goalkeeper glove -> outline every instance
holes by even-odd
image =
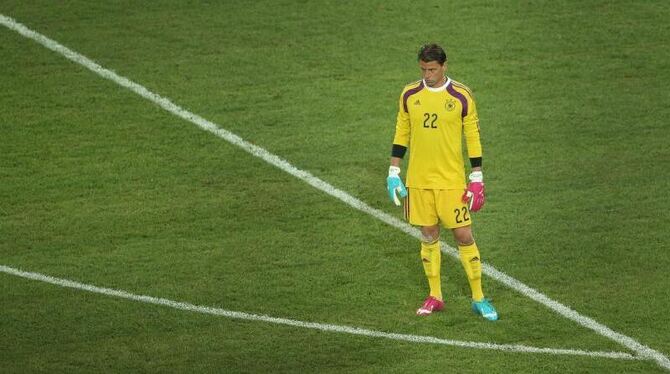
[[[391,201],[395,203],[396,207],[401,205],[398,195],[403,198],[407,196],[407,191],[402,181],[399,176],[400,172],[400,168],[396,166],[389,166],[389,174],[387,178],[387,188]]]
[[[462,201],[468,204],[468,209],[473,212],[477,212],[483,207],[485,200],[483,177],[482,171],[472,171],[469,176],[469,183],[465,192],[462,197]]]

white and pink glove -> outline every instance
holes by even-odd
[[[477,212],[483,207],[485,200],[483,177],[482,171],[472,171],[469,176],[469,182],[466,190],[462,197],[462,201],[465,203],[468,203],[468,209],[473,212]]]

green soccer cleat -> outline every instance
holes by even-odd
[[[496,310],[493,306],[488,299],[485,298],[478,302],[472,301],[472,308],[473,312],[477,314],[490,321],[494,321],[498,320],[498,314]]]

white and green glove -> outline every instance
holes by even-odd
[[[398,195],[402,198],[407,197],[407,191],[399,175],[401,171],[400,167],[394,166],[389,166],[389,173],[387,179],[387,188],[391,201],[397,206],[401,205]]]

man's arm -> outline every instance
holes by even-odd
[[[485,200],[482,166],[482,150],[480,134],[479,120],[475,103],[472,95],[467,95],[469,110],[467,114],[463,119],[463,128],[466,139],[467,150],[471,165],[471,171],[468,178],[468,185],[463,197],[463,201],[468,203],[468,208],[475,213],[483,207]]]
[[[403,95],[401,94],[399,102],[399,106],[392,149],[388,176],[387,179],[387,191],[392,202],[397,206],[401,205],[398,195],[401,197],[406,197],[407,193],[406,189],[399,176],[401,171],[400,167],[401,161],[406,152],[410,134],[410,124],[409,115],[405,110],[403,102]]]
[[[400,166],[401,162],[405,155],[407,150],[407,146],[399,144],[394,141],[391,152],[391,156],[390,165],[398,167]],[[403,140],[401,139],[393,139],[396,140]],[[397,134],[395,138],[398,138]]]
[[[479,159],[478,163],[477,161],[473,162],[473,159],[470,159],[471,163],[471,172],[477,171],[481,172],[482,171],[482,167],[481,165],[482,161],[480,156]],[[479,166],[474,166],[477,165]]]

